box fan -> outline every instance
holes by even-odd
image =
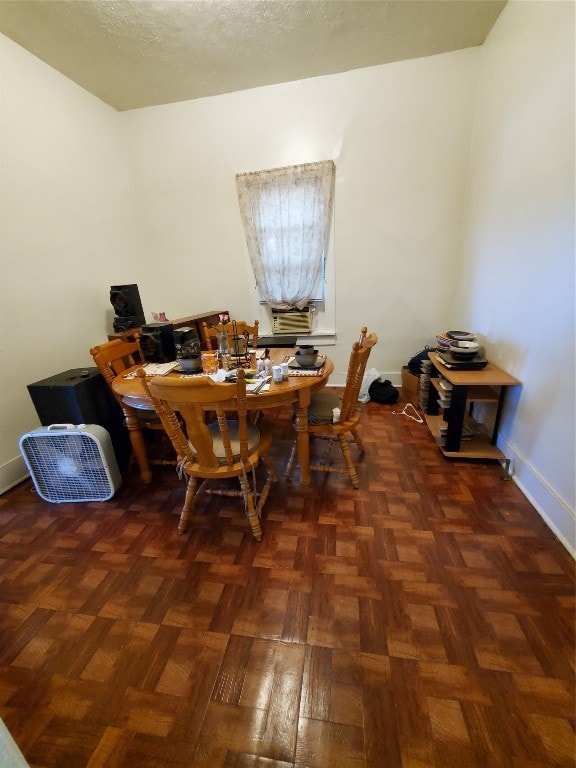
[[[55,424],[36,429],[22,436],[19,443],[21,452],[37,491],[44,500],[51,502],[73,502],[104,501],[110,499],[121,485],[121,477],[113,450],[110,434],[103,427],[96,425]]]

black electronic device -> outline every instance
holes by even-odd
[[[125,285],[110,286],[110,301],[113,307],[116,316],[113,322],[114,331],[118,332],[142,326],[145,322],[145,318],[141,302],[137,284],[129,284]]]
[[[453,357],[452,353],[437,352],[437,357],[440,363],[451,369],[458,370],[480,370],[486,367],[488,363],[487,359],[478,355],[474,356],[467,360],[459,360]]]
[[[297,336],[279,335],[273,336],[258,336],[257,348],[288,348],[295,347],[297,343]]]
[[[140,347],[143,355],[146,361],[159,363],[172,361],[176,359],[173,324],[169,322],[156,322],[142,325],[140,333]]]
[[[55,424],[97,424],[107,430],[111,437],[114,450],[119,467],[123,471],[127,466],[131,448],[128,430],[124,427],[124,419],[121,409],[97,367],[69,369],[68,370],[28,385],[27,387],[41,424],[46,427]]]
[[[173,335],[176,359],[200,352],[200,343],[195,329],[188,327],[174,328]]]

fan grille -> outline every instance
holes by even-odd
[[[113,454],[106,460],[102,453],[100,443],[90,435],[76,432],[70,433],[66,432],[60,433],[51,432],[46,434],[38,434],[30,433],[22,438],[20,445],[37,491],[45,500],[53,502],[96,501],[110,499],[116,489],[110,474],[108,463],[116,461]]]

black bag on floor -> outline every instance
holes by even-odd
[[[382,380],[378,379],[369,386],[369,394],[370,400],[383,404],[395,404],[399,398],[399,390],[388,380]]]
[[[421,371],[421,365],[422,361],[429,359],[428,353],[434,351],[431,347],[426,346],[423,350],[419,352],[410,359],[408,363],[409,372],[415,375],[419,375]]]

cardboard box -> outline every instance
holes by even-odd
[[[410,402],[415,406],[418,407],[419,403],[418,394],[419,376],[412,374],[409,370],[407,366],[403,367],[401,372],[402,390],[403,398]]]

